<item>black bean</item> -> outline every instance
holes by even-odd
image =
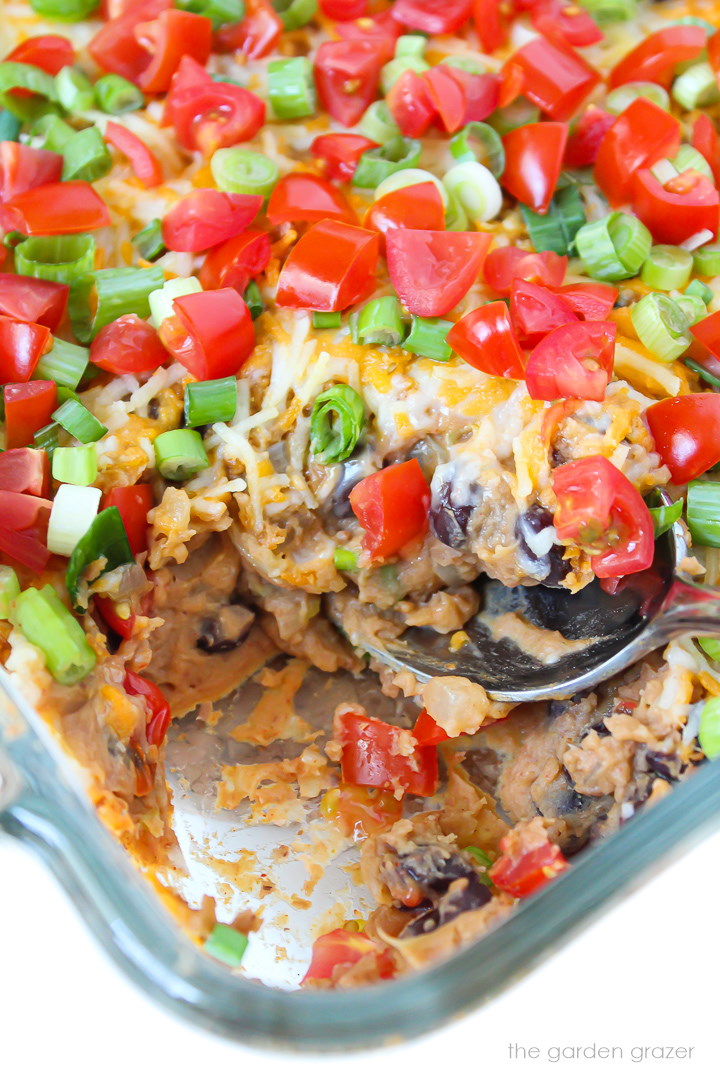
[[[154,420],[158,419],[159,415],[159,410],[160,406],[157,398],[152,398],[148,405],[148,418]]]
[[[476,504],[456,504],[453,499],[453,484],[448,480],[442,483],[437,492],[433,494],[433,499],[429,514],[429,522],[431,530],[436,537],[447,546],[457,549],[462,547],[466,541],[469,522]]]
[[[200,632],[196,642],[197,648],[206,653],[211,654],[233,650],[241,644],[246,638],[254,619],[253,613],[241,605],[227,605],[219,609],[216,614],[203,618],[199,628]]]
[[[568,563],[563,559],[564,549],[562,545],[554,543],[546,555],[537,555],[533,551],[529,541],[547,528],[553,525],[553,515],[543,507],[537,505],[530,508],[516,520],[515,535],[518,541],[519,552],[522,562],[536,579],[549,587],[558,587],[568,572]]]
[[[401,857],[399,861],[402,870],[420,886],[425,895],[441,894],[445,892],[453,881],[473,873],[475,868],[469,858],[459,853],[447,854],[434,845],[424,845]]]
[[[673,754],[646,749],[645,754],[645,760],[649,771],[653,772],[658,776],[672,782],[678,780],[684,768],[683,763]]]
[[[340,477],[330,498],[330,508],[336,519],[341,520],[354,516],[349,500],[349,495],[355,486],[372,471],[369,467],[367,460],[363,458],[350,458],[341,464]]]

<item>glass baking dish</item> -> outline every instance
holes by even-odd
[[[563,940],[670,855],[712,829],[720,816],[720,761],[705,764],[663,800],[637,814],[615,835],[578,855],[565,875],[519,906],[515,913],[487,936],[437,967],[401,979],[355,990],[291,992],[231,973],[197,949],[168,913],[123,850],[99,820],[83,788],[77,767],[61,752],[49,730],[0,669],[0,828],[35,850],[56,875],[100,943],[138,987],[178,1015],[229,1039],[286,1049],[331,1050],[367,1047],[418,1035],[487,1001],[538,963]]]

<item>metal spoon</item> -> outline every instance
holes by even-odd
[[[541,585],[509,589],[490,579],[481,579],[475,584],[482,594],[481,611],[463,627],[470,641],[454,653],[449,647],[450,635],[419,628],[409,628],[402,637],[382,647],[370,642],[359,643],[372,655],[394,669],[411,671],[422,683],[433,676],[462,676],[482,685],[495,700],[527,701],[568,697],[616,675],[674,637],[689,634],[720,634],[720,588],[698,586],[678,568],[689,552],[680,522],[657,540],[653,568],[635,577],[613,597],[604,592],[596,581],[577,593]],[[592,639],[592,643],[551,663],[544,663],[524,652],[509,638],[494,640],[482,617],[514,611],[541,628],[560,631],[567,640]],[[671,503],[663,492],[663,502]]]

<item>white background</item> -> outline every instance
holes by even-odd
[[[720,834],[716,834],[664,869],[518,985],[483,1010],[412,1043],[371,1053],[336,1056],[290,1056],[250,1050],[229,1044],[180,1023],[137,992],[98,949],[63,893],[35,858],[11,840],[0,841],[0,1077],[7,1080],[196,1080],[246,1080],[481,1080],[557,1076],[622,1080],[626,1077],[713,1078],[720,1076]],[[620,1046],[624,1059],[549,1062],[549,1048],[593,1045]],[[691,1060],[632,1062],[631,1051],[638,1046],[693,1046]],[[540,1058],[511,1061],[507,1050],[510,1042],[540,1049]]]

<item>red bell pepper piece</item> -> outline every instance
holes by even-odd
[[[439,725],[435,721],[424,708],[419,715],[413,728],[413,735],[416,741],[419,746],[434,746],[449,739],[447,732]]]
[[[154,371],[165,363],[168,357],[155,329],[147,322],[134,314],[127,314],[102,327],[93,340],[90,349],[90,362],[102,369],[116,375]]]
[[[533,350],[528,360],[525,375],[528,392],[532,399],[552,401],[559,398],[600,401],[604,399],[608,382],[612,373],[616,327],[614,323],[597,321],[583,322],[578,321],[562,325],[547,335]]]
[[[314,62],[315,79],[320,102],[325,110],[342,125],[348,127],[354,126],[377,95],[381,68],[392,56],[392,47],[389,41],[384,46],[383,41],[342,40],[324,42],[317,50]]]
[[[75,60],[75,51],[72,44],[66,37],[58,35],[40,35],[27,38],[12,50],[4,59],[8,61],[29,64],[40,68],[55,77],[63,67],[72,65]]]
[[[57,407],[57,385],[49,380],[36,380],[31,382],[17,383],[7,383],[4,388],[5,412],[5,438],[7,450],[24,447],[31,443],[36,432],[50,422],[52,413]]]
[[[22,493],[46,499],[50,494],[50,468],[49,457],[45,450],[23,447],[5,450],[0,456],[0,491],[10,491]]]
[[[350,181],[353,177],[359,161],[363,153],[380,145],[363,136],[350,133],[332,133],[316,137],[311,146],[311,152],[322,165],[326,176],[331,180]]]
[[[454,34],[469,21],[472,11],[472,0],[395,0],[392,11],[394,19],[409,29],[432,35]]]
[[[151,188],[160,185],[164,178],[163,168],[156,156],[141,139],[126,127],[113,121],[107,121],[104,136],[105,141],[127,158],[136,177],[144,188]]]
[[[168,90],[172,78],[184,56],[189,56],[203,66],[207,61],[212,50],[212,22],[208,17],[172,8],[161,13],[158,18],[135,26],[135,37],[151,54],[150,64],[139,74],[138,85],[147,93],[161,93]]]
[[[18,319],[0,315],[0,383],[25,382],[29,380],[42,355],[51,347],[52,340],[48,327],[33,323],[23,322]]]
[[[704,113],[700,113],[694,122],[692,144],[697,151],[702,154],[712,170],[716,187],[720,185],[720,138],[710,117]]]
[[[662,185],[649,169],[641,169],[634,176],[632,205],[635,213],[651,232],[656,242],[677,245],[706,229],[715,237],[720,223],[720,195],[714,185],[705,175],[690,169]]]
[[[720,462],[720,395],[709,393],[699,393],[664,399],[654,403],[646,409],[646,420],[662,463],[670,469],[673,483],[683,486]],[[694,333],[700,324],[693,326]]]
[[[379,236],[374,231],[335,221],[322,221],[310,227],[293,248],[282,269],[279,280],[276,299],[279,306],[305,308],[320,311],[341,311],[365,298],[375,286],[375,272],[379,251]]]
[[[260,195],[237,194],[199,188],[184,196],[168,213],[163,220],[162,227],[163,241],[168,250],[199,252],[213,247],[241,233],[252,221],[262,207],[263,199]]]
[[[484,305],[470,312],[457,322],[448,333],[446,339],[451,348],[469,364],[482,372],[497,377],[519,379],[524,378],[525,358],[512,326],[507,305],[502,301],[495,301]]]
[[[44,184],[60,181],[63,165],[62,155],[43,149],[30,147],[14,141],[2,141],[0,145],[0,200],[7,201],[24,192]]]
[[[145,698],[146,708],[149,715],[146,726],[146,734],[147,742],[151,745],[160,746],[164,739],[172,719],[169,705],[164,695],[156,684],[132,671],[126,671],[123,686],[127,693],[134,696],[141,696]]]
[[[523,125],[507,133],[503,139],[506,157],[506,165],[501,184],[519,201],[539,213],[545,213],[553,196],[562,167],[568,133],[568,124],[555,122],[545,122]]]
[[[241,22],[227,25],[220,28],[215,35],[215,46],[218,52],[231,52],[238,50],[250,59],[260,59],[273,51],[284,29],[283,22],[272,6],[269,0],[245,0],[245,15]]]
[[[568,868],[568,864],[559,847],[549,842],[545,842],[526,850],[501,855],[490,868],[488,872],[490,878],[499,889],[517,898],[523,898],[537,891]],[[500,840],[500,850],[507,850],[506,838]]]
[[[412,734],[375,718],[349,712],[339,717],[339,740],[342,746],[341,767],[344,782],[391,790],[401,789],[410,794],[429,796],[434,795],[438,777],[437,754],[434,747],[416,747],[409,756],[403,751]]]
[[[192,151],[198,150],[208,157],[218,148],[232,146],[253,138],[265,123],[266,105],[257,95],[232,83],[214,81],[200,64],[185,55],[172,80],[170,90],[166,98],[162,124],[173,126],[178,140],[184,148]]]
[[[385,559],[396,554],[406,545],[423,537],[428,529],[428,513],[431,497],[430,489],[417,461],[411,460],[386,467],[360,481],[350,492],[350,505],[365,533],[362,545],[373,559]]]
[[[111,221],[107,206],[91,185],[85,181],[68,181],[60,183],[47,183],[24,192],[5,202],[0,209],[0,217],[7,231],[17,230],[27,236],[68,234],[91,231],[110,225]]]
[[[410,138],[418,138],[424,135],[437,114],[436,108],[427,85],[417,73],[409,69],[400,76],[391,88],[386,97],[386,104],[395,122],[403,135]]]
[[[594,175],[596,182],[614,207],[631,200],[634,176],[639,169],[649,168],[662,158],[672,157],[677,153],[680,143],[680,126],[678,120],[653,102],[641,97],[632,102],[620,115],[607,132],[598,149]]]
[[[113,487],[102,498],[102,509],[114,506],[119,510],[132,552],[136,556],[148,550],[147,529],[148,529],[147,516],[155,503],[151,484],[136,484],[131,486]]]
[[[201,381],[236,375],[253,350],[255,343],[254,327],[248,307],[242,297],[232,287],[184,295],[173,302],[175,316],[165,320],[160,327],[160,337],[170,353]]]
[[[28,323],[37,323],[50,329],[55,330],[65,312],[70,286],[60,283],[18,274],[0,273],[0,315]]]
[[[516,51],[512,57],[512,63],[521,67],[525,77],[524,95],[555,121],[565,121],[570,119],[600,80],[598,73],[581,57],[574,50],[542,37],[537,37]]]
[[[606,134],[615,123],[616,116],[594,105],[589,105],[570,133],[565,152],[565,165],[572,169],[583,168],[595,164],[600,146]]]
[[[270,222],[275,225],[287,222],[315,222],[326,219],[341,221],[351,224],[357,224],[357,217],[345,198],[333,184],[310,173],[288,173],[279,180],[272,192],[268,204],[266,213]]]
[[[703,27],[691,25],[678,25],[665,28],[647,36],[614,67],[610,75],[609,84],[613,88],[628,82],[644,81],[658,83],[668,88],[678,64],[692,60],[699,56],[706,44],[708,34]]]
[[[485,280],[493,291],[503,296],[510,296],[513,280],[517,278],[542,284],[548,287],[556,287],[561,285],[567,268],[568,258],[549,251],[534,253],[509,245],[492,249],[486,258],[483,269]]]
[[[11,491],[0,491],[0,551],[10,558],[38,574],[43,572],[50,558],[50,553],[46,544],[48,523],[52,505],[49,500]]]
[[[200,272],[199,279],[204,289],[215,289],[225,287],[235,288],[242,296],[250,281],[265,271],[271,257],[271,244],[267,234],[259,230],[247,230],[242,233],[213,248],[208,252]]]
[[[399,297],[411,313],[425,317],[444,315],[460,302],[477,279],[492,238],[491,233],[471,232],[442,232],[427,230],[397,228],[389,231],[386,236],[388,269],[391,281]]]

